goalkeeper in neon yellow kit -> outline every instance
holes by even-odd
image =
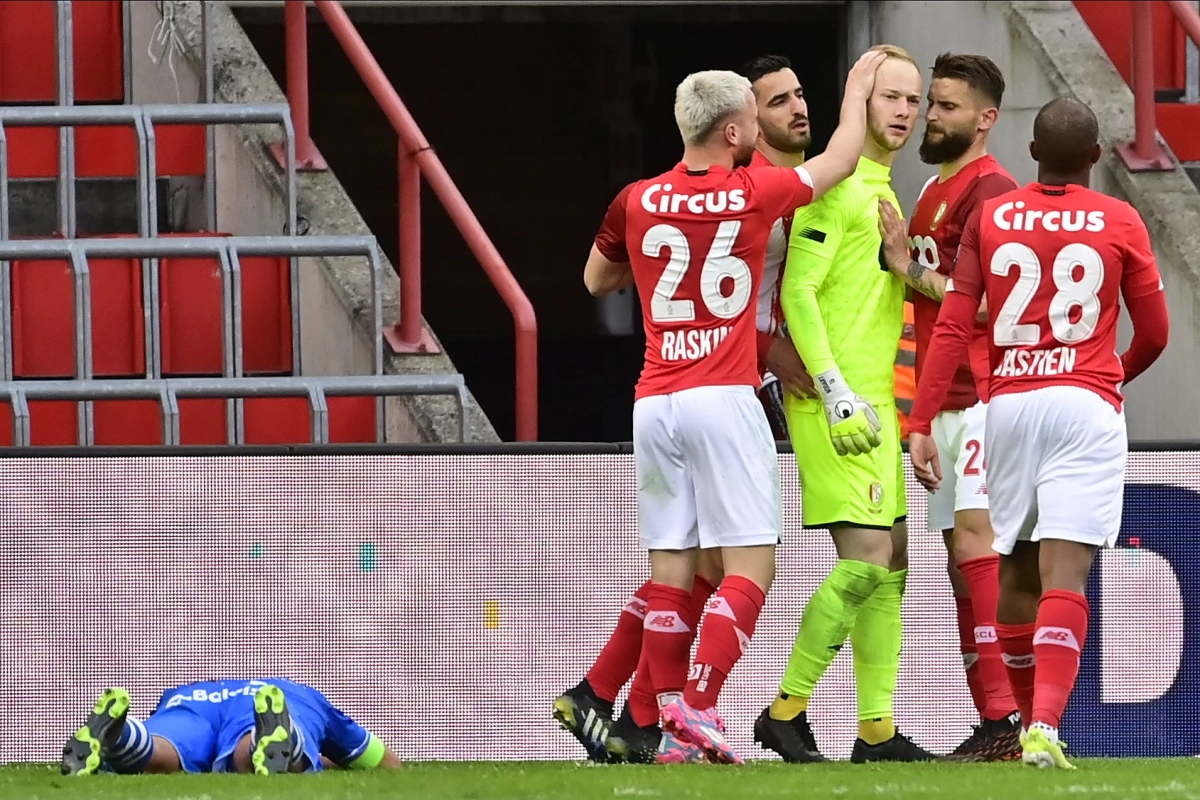
[[[922,94],[921,72],[906,51],[883,44],[888,57],[877,70],[875,88],[868,107],[868,134],[857,172],[818,201],[798,211],[793,221],[780,301],[789,333],[817,386],[821,399],[786,398],[787,421],[800,472],[804,526],[830,528],[840,560],[807,605],[777,699],[755,721],[755,740],[792,762],[822,761],[805,711],[814,687],[849,635],[852,643],[860,725],[852,761],[921,761],[934,757],[899,733],[892,722],[892,705],[901,648],[901,605],[906,577],[906,507],[900,436],[894,396],[894,364],[903,327],[904,283],[880,268],[879,202],[885,200],[901,208],[890,186],[890,168],[896,152],[906,143],[915,125]]]

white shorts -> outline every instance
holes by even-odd
[[[940,412],[932,421],[932,436],[936,444],[943,471],[943,479],[939,490],[928,497],[928,521],[930,531],[942,531],[954,528],[956,511],[989,508],[988,491],[986,478],[985,437],[987,405],[978,401],[973,407],[964,410]]]
[[[633,441],[638,490],[638,512],[641,543],[647,550],[674,550],[778,544],[782,532],[781,492],[776,445],[762,406],[753,389],[747,385],[697,388],[636,400],[633,413]]]
[[[1128,448],[1125,416],[1097,394],[1084,388],[1059,386],[993,397],[989,403],[986,435],[989,465],[990,513],[995,535],[994,550],[1010,555],[1016,542],[1057,539],[1097,546],[1113,546],[1121,526],[1125,472]]]

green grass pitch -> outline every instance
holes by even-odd
[[[844,763],[797,766],[765,761],[737,768],[705,765],[655,766],[594,766],[565,762],[412,762],[396,773],[333,773],[260,777],[235,775],[101,776],[71,779],[58,774],[56,766],[20,765],[0,767],[0,799],[13,800],[365,800],[376,798],[455,800],[617,800],[621,798],[720,798],[810,798],[910,800],[943,797],[971,800],[1031,800],[1035,798],[1099,798],[1149,800],[1200,800],[1200,759],[1078,760],[1078,771],[1035,770],[1018,764],[896,764],[863,767]]]

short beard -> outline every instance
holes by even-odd
[[[734,168],[740,168],[749,167],[753,160],[755,149],[752,147],[741,153],[734,153]]]
[[[777,138],[772,135],[768,135],[764,129],[763,136],[764,141],[770,146],[781,153],[796,154],[803,154],[808,150],[812,143],[812,137],[810,132],[805,132],[797,142],[786,137]]]
[[[934,165],[946,163],[955,161],[967,152],[974,143],[974,134],[963,132],[948,132],[943,133],[941,140],[935,143],[930,142],[927,130],[919,148],[919,157],[923,163]]]

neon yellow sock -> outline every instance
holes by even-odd
[[[891,716],[872,720],[860,720],[858,725],[860,738],[870,745],[876,745],[890,740],[895,736],[896,730],[893,720]]]
[[[792,695],[781,692],[771,705],[768,714],[771,719],[786,721],[794,719],[807,709],[809,698]]]
[[[859,719],[870,726],[875,736],[887,735],[885,740],[894,734],[892,701],[897,680],[902,639],[901,607],[906,580],[907,569],[888,573],[880,582],[868,600],[862,604],[850,635],[853,649]],[[881,727],[875,727],[875,720],[881,721]],[[866,736],[862,736],[869,743],[874,743]]]
[[[840,560],[806,605],[796,640],[781,683],[780,692],[790,696],[811,697],[816,684],[837,654],[854,625],[861,608],[888,573],[886,567],[853,560]]]

